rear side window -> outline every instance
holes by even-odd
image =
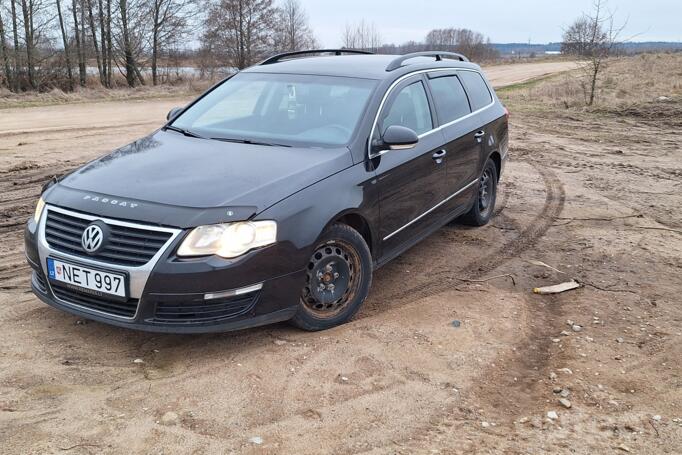
[[[459,74],[468,92],[472,108],[475,111],[489,105],[492,101],[492,97],[490,92],[482,77],[479,73],[471,71],[461,71]]]
[[[386,128],[393,125],[397,125],[407,127],[420,134],[430,131],[433,127],[432,119],[429,105],[425,90],[421,81],[407,86],[400,90],[400,91],[383,117],[381,124],[381,132],[385,131]]]
[[[440,123],[442,124],[451,122],[471,113],[471,111],[466,93],[459,79],[456,76],[452,75],[437,78],[430,80],[430,84],[436,108]]]

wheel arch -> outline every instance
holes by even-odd
[[[374,251],[375,242],[373,238],[373,232],[374,232],[370,223],[363,215],[355,211],[349,210],[337,214],[327,225],[325,229],[335,223],[339,223],[347,225],[359,232],[367,244],[371,254],[374,256]]]
[[[496,169],[497,180],[499,183],[501,171],[502,161],[500,153],[496,150],[489,155],[489,159],[490,159],[494,162]]]
[[[379,221],[377,193],[371,179],[367,179],[367,172],[362,166],[354,166],[344,172],[338,173],[288,197],[258,214],[256,219],[272,219],[278,221],[278,238],[292,243],[302,257],[290,258],[298,262],[307,259],[325,231],[332,225],[338,222],[350,226],[362,235],[374,258],[380,245],[376,238],[378,231],[376,227]]]

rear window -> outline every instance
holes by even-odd
[[[482,77],[479,73],[471,71],[461,71],[459,74],[468,92],[472,108],[475,111],[489,105],[492,101],[492,96],[487,86]]]
[[[430,83],[439,119],[441,124],[447,123],[451,122],[471,113],[471,111],[466,93],[459,79],[453,75],[440,77],[430,80]]]

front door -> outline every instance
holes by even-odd
[[[420,137],[419,141],[413,149],[387,151],[375,159],[380,198],[380,237],[382,241],[382,256],[388,256],[419,236],[433,221],[433,214],[445,197],[446,157],[442,149],[443,137],[440,131],[434,130],[435,124],[432,107],[425,88],[425,81],[420,75],[408,79],[393,89],[379,117],[375,134],[377,139],[388,126],[398,125],[407,127],[415,131]]]

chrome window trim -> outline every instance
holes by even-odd
[[[418,221],[453,198],[455,197],[478,182],[478,179],[476,179],[443,200],[425,212],[415,218],[406,224],[382,239],[385,241],[389,239],[400,232]]]
[[[368,157],[371,160],[392,150],[382,150],[372,154],[371,147],[371,142],[377,127],[379,117],[383,110],[386,102],[389,96],[396,86],[406,79],[415,75],[420,74],[447,71],[451,72],[466,71],[477,73],[481,75],[483,80],[491,95],[491,103],[483,107],[464,116],[439,126],[417,136],[419,139],[448,127],[480,113],[492,107],[495,103],[495,98],[487,80],[483,74],[477,70],[465,68],[437,68],[431,69],[415,71],[402,76],[392,83],[386,91],[383,97],[373,123],[369,138],[367,143]],[[466,86],[464,88],[466,93]]]
[[[117,220],[104,217],[77,212],[46,204],[41,215],[36,233],[38,241],[38,251],[40,259],[40,268],[45,276],[49,291],[53,298],[63,305],[75,308],[86,313],[91,313],[126,321],[136,320],[139,312],[142,294],[152,270],[168,248],[180,234],[183,230],[135,223]],[[172,233],[170,237],[154,256],[144,265],[135,267],[112,264],[99,260],[90,259],[52,249],[47,242],[45,236],[45,227],[48,210],[80,218],[89,221],[100,220],[108,224],[160,232]],[[60,299],[54,293],[47,272],[47,257],[69,260],[78,263],[120,272],[128,272],[129,298],[138,299],[138,305],[135,314],[131,317],[125,317],[86,307]]]

